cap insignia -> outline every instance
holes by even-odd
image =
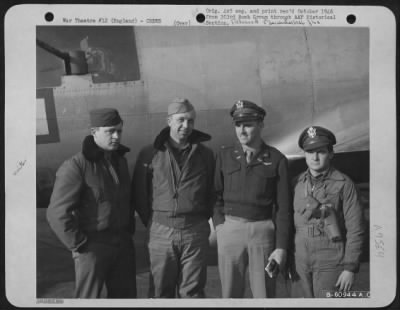
[[[243,108],[243,104],[244,104],[242,100],[239,100],[236,104],[236,108],[238,109],[242,109]]]
[[[312,127],[310,127],[307,131],[307,133],[310,138],[314,138],[316,135],[316,129]]]

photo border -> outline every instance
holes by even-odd
[[[6,291],[8,300],[19,306],[35,306],[36,297],[32,297],[32,270],[25,270],[25,261],[18,254],[18,249],[32,246],[26,243],[26,237],[37,229],[32,225],[31,210],[21,217],[26,210],[23,206],[32,198],[32,194],[16,189],[21,182],[25,184],[34,181],[35,155],[29,154],[37,139],[33,139],[28,143],[19,141],[21,137],[28,137],[32,135],[31,128],[17,128],[10,120],[19,119],[17,124],[30,122],[36,111],[29,104],[34,96],[35,89],[29,89],[33,85],[30,81],[36,65],[26,62],[32,59],[19,60],[18,43],[26,39],[28,46],[35,47],[32,32],[46,9],[61,9],[67,5],[21,5],[10,9],[7,13],[5,23],[5,79],[6,83],[5,94],[5,118],[6,144],[5,161],[6,194],[6,237],[6,243]],[[367,15],[371,17],[371,8],[379,21],[385,21],[379,25],[373,23],[370,34],[371,38],[370,83],[370,118],[371,162],[370,205],[379,205],[385,200],[384,212],[371,209],[370,246],[371,268],[371,292],[386,293],[383,299],[373,296],[364,304],[357,304],[364,307],[384,306],[391,302],[395,295],[390,289],[396,288],[396,279],[382,277],[382,272],[394,276],[397,246],[396,217],[396,177],[392,167],[397,167],[395,143],[396,139],[396,122],[395,47],[396,43],[394,14],[389,10],[375,7],[348,7],[354,12],[362,11],[361,16]],[[221,299],[216,301],[212,300],[212,305],[205,304],[201,301],[196,301],[196,306],[271,306],[270,301],[264,304],[258,301],[246,299],[233,302]],[[60,306],[94,305],[103,307],[113,305],[116,301],[106,300],[91,301],[69,300]],[[274,300],[274,306],[284,306],[295,303],[299,306],[306,305],[310,307],[319,306],[318,300]],[[176,302],[185,307],[186,301],[173,301],[174,305],[162,300],[150,300],[137,306],[177,306]],[[20,71],[22,65],[30,72],[24,77],[20,77],[21,89],[15,89],[16,73]],[[381,260],[375,256],[382,250],[377,244],[385,244],[385,257]],[[12,38],[11,34],[17,29],[23,32],[20,39]],[[356,306],[351,300],[343,300],[339,306]],[[379,149],[385,149],[385,162],[381,163]],[[28,161],[19,173],[14,173],[24,159]],[[27,231],[17,231],[21,224],[16,221],[22,219]],[[28,295],[20,298],[21,286],[28,290]],[[133,307],[128,301],[117,301],[119,305]],[[324,298],[323,305],[338,306]],[[21,266],[25,271],[23,276],[18,277]],[[166,7],[166,11],[173,11],[172,7]],[[80,10],[84,7],[73,5]],[[50,303],[49,307],[59,306]],[[379,279],[380,284],[373,281]],[[14,107],[9,107],[12,101]],[[37,304],[41,307],[47,305]]]

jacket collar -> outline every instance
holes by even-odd
[[[154,148],[163,151],[167,148],[165,148],[165,143],[166,143],[170,136],[170,127],[168,126],[161,130],[161,131],[155,139],[155,140],[153,144]],[[197,144],[203,142],[211,140],[211,136],[207,134],[197,130],[194,129],[189,137],[188,142],[191,144]]]
[[[82,152],[84,156],[87,160],[95,162],[101,160],[104,156],[104,151],[96,144],[92,135],[88,135],[90,136],[86,136],[82,144]],[[129,148],[125,146],[120,144],[119,147],[114,153],[118,154],[120,156],[124,156],[125,153],[130,151],[130,149]]]

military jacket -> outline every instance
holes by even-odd
[[[98,232],[105,231],[134,233],[134,215],[130,205],[130,179],[127,161],[124,155],[130,149],[120,144],[118,151],[113,152],[118,181],[115,180],[107,167],[104,157],[104,153],[95,143],[92,136],[87,136],[84,141],[82,151],[65,161],[58,170],[49,206],[47,210],[47,219],[51,228],[67,248],[73,251],[77,250]]]
[[[143,223],[147,226],[150,219],[164,225],[181,229],[189,227],[203,220],[207,220],[211,217],[214,200],[213,184],[214,168],[214,158],[212,150],[200,143],[212,139],[209,135],[194,129],[189,139],[192,147],[184,166],[178,171],[179,175],[175,175],[176,170],[173,166],[174,157],[168,149],[167,141],[170,136],[170,129],[166,126],[156,138],[153,144],[142,149],[135,164],[132,183],[132,202]]]
[[[313,218],[306,220],[302,215],[307,202],[307,195],[311,195],[317,200],[322,203],[328,203],[334,208],[338,222],[339,227],[345,243],[345,255],[343,261],[344,269],[354,272],[358,270],[364,235],[364,226],[361,206],[359,202],[357,190],[354,184],[349,177],[332,167],[323,177],[323,179],[312,187],[307,177],[308,171],[301,174],[294,179],[294,219],[295,229],[299,230],[301,228],[308,225],[314,225],[318,223],[318,218]]]
[[[287,248],[290,228],[292,207],[288,171],[288,165],[286,157],[275,148],[263,143],[258,154],[255,154],[250,163],[247,163],[241,144],[237,143],[231,146],[222,146],[216,157],[216,168],[214,181],[217,199],[214,211],[213,221],[215,226],[224,222],[224,214],[236,216],[252,220],[257,220],[274,219],[276,226],[276,246],[280,248]]]

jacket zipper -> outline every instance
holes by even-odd
[[[175,217],[177,211],[178,205],[177,201],[178,197],[178,187],[176,182],[176,178],[175,171],[173,165],[172,160],[174,160],[171,155],[171,153],[168,147],[167,146],[167,151],[169,158],[169,166],[171,173],[172,184],[173,190],[174,209],[172,213],[173,217]]]
[[[180,173],[178,179],[175,174],[175,170],[174,170],[172,161],[175,160],[171,154],[170,150],[167,148],[168,150],[169,160],[172,178],[172,180],[174,191],[174,196],[173,194],[174,201],[174,205],[173,216],[176,216],[178,207],[178,201],[179,193],[178,195],[179,186],[181,182],[184,172],[185,171],[191,157],[196,147],[197,146],[193,145],[188,156],[184,164],[180,170]],[[178,166],[177,162],[176,165]]]

